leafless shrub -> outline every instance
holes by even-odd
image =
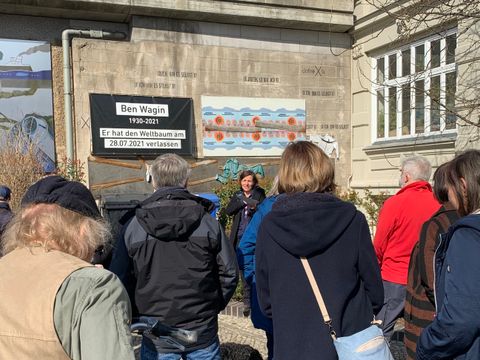
[[[12,191],[12,196],[10,204],[14,211],[19,207],[21,198],[30,185],[40,179],[43,175],[43,167],[37,154],[37,150],[35,144],[28,140],[23,136],[18,134],[0,137],[0,183],[8,186]]]

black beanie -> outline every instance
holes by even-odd
[[[59,176],[47,176],[34,184],[28,189],[22,199],[21,203],[22,207],[32,204],[44,203],[49,204],[56,204],[64,208],[95,219],[100,218],[101,216],[95,201],[89,189],[79,182],[69,181]]]

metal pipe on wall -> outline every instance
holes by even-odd
[[[66,151],[67,159],[74,160],[73,122],[72,111],[72,89],[71,74],[70,49],[70,36],[79,36],[100,39],[108,38],[111,39],[122,40],[126,38],[126,34],[122,32],[111,32],[99,30],[85,30],[67,29],[62,32],[63,67],[64,81],[64,110],[65,122],[66,144]]]

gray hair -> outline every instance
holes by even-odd
[[[190,173],[190,167],[187,161],[175,154],[169,153],[157,157],[151,165],[149,170],[152,177],[152,183],[154,188],[157,189],[168,186],[176,186],[185,187]]]
[[[432,166],[428,159],[422,156],[414,156],[403,159],[402,162],[401,169],[405,172],[409,174],[412,179],[416,181],[421,180],[428,181],[430,178],[432,170]]]

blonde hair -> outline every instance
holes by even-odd
[[[96,248],[106,243],[110,235],[110,230],[108,224],[103,220],[96,220],[67,209],[61,207],[55,204],[33,204],[19,211],[9,223],[2,237],[2,252],[4,255],[12,251],[17,248],[41,246],[48,250],[58,250],[77,257],[86,261],[91,261],[93,255]]]
[[[319,147],[312,143],[307,141],[301,141],[289,144],[283,152],[279,168],[278,179],[278,189],[279,193],[316,192],[333,192],[336,186],[334,182],[334,167],[329,158]]]
[[[270,188],[267,194],[266,193],[267,197],[274,196],[278,195],[279,194],[278,187],[278,175],[276,175],[273,180]]]

